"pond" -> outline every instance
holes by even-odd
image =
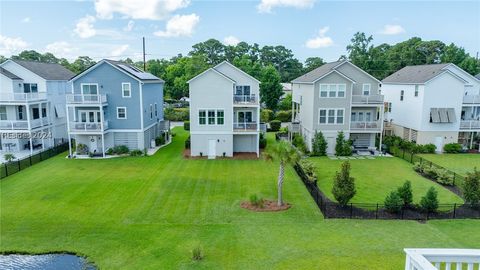
[[[11,254],[9,255],[0,255],[0,269],[17,270],[36,270],[40,269],[45,270],[96,270],[97,268],[92,264],[88,262],[85,258],[74,255],[68,254],[54,254],[32,255],[25,255]]]

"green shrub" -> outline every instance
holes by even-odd
[[[164,111],[164,117],[166,120],[175,121],[188,121],[189,119],[189,108],[165,108]]]
[[[106,152],[107,155],[113,155],[114,153],[113,154],[113,149],[112,148],[108,148]]]
[[[87,155],[89,151],[87,145],[79,143],[78,145],[77,143],[76,149],[76,153],[79,155]]]
[[[191,145],[191,137],[190,136],[186,139],[185,144],[185,149],[190,149]]]
[[[113,154],[118,154],[116,155],[124,154],[128,154],[129,152],[129,148],[127,146],[123,145],[116,145],[118,146],[114,146],[112,150],[113,150]]]
[[[480,203],[480,171],[478,171],[475,167],[473,172],[471,172],[467,173],[462,185],[463,190],[463,194],[466,202],[470,204],[476,204]]]
[[[438,208],[438,204],[439,204],[437,196],[437,192],[434,187],[430,187],[425,196],[421,198],[420,205],[421,209],[427,212],[435,212]]]
[[[192,250],[192,260],[197,261],[199,261],[203,259],[204,257],[201,247],[198,246],[196,247]]]
[[[292,111],[290,110],[286,110],[288,111],[278,111],[275,116],[275,120],[278,120],[282,122],[291,122],[292,115]]]
[[[300,134],[295,134],[295,136],[293,138],[292,143],[297,149],[303,153],[307,153],[308,151],[308,149],[305,143],[303,136],[299,135]]]
[[[274,112],[272,110],[268,109],[262,109],[260,113],[260,119],[262,123],[267,123],[274,119]]]
[[[327,143],[323,134],[320,130],[319,132],[316,131],[313,139],[312,140],[312,151],[311,155],[314,156],[325,156],[326,154],[327,147]]]
[[[279,131],[281,126],[281,122],[277,120],[272,120],[270,123],[270,127],[271,131],[275,132]]]
[[[413,193],[410,181],[405,181],[405,182],[402,186],[397,189],[397,193],[400,198],[402,201],[403,206],[409,206],[413,201]]]
[[[314,182],[317,180],[316,169],[316,168],[313,162],[312,162],[307,159],[304,159],[300,160],[299,164],[305,173],[309,182]]]
[[[260,208],[264,208],[264,199],[258,196],[256,195],[258,194],[251,194],[249,198],[250,204],[256,207]]]
[[[336,140],[335,153],[336,156],[351,156],[352,154],[352,150],[351,146],[352,144],[351,140],[346,140],[343,131],[339,131],[341,132],[338,132]]]
[[[433,167],[425,166],[423,170],[423,174],[427,177],[431,179],[436,180],[438,176],[438,171],[436,167],[432,166]]]
[[[435,153],[436,149],[436,146],[433,144],[427,144],[423,146],[424,148],[423,154],[424,153],[433,153],[431,154]]]
[[[143,155],[143,151],[141,150],[135,149],[137,150],[134,150],[130,151],[130,156],[141,156]]]
[[[184,121],[184,130],[189,131],[190,129],[190,121]]]
[[[447,153],[458,153],[462,151],[462,145],[458,143],[449,143],[444,145],[444,152]]]
[[[413,169],[417,172],[423,174],[424,172],[425,166],[426,168],[425,163],[417,162],[415,162],[413,166]]]
[[[438,169],[437,172],[437,176],[436,181],[441,184],[444,185],[446,185],[453,186],[454,182],[453,176],[451,173],[444,169]]]
[[[332,193],[339,204],[343,206],[347,205],[351,198],[356,194],[355,183],[355,179],[350,176],[350,163],[347,161],[342,163],[340,172],[337,171],[334,180],[334,185],[332,191]]]
[[[7,153],[5,154],[4,155],[5,162],[6,160],[8,164],[9,163],[15,159],[16,157],[15,158],[14,154],[10,153]]]
[[[161,135],[162,136],[159,136],[155,138],[155,142],[156,146],[160,146],[165,144],[165,137]]]
[[[397,191],[392,191],[385,199],[384,203],[385,209],[389,212],[393,213],[397,213],[401,211],[403,203],[402,199],[398,193]]]
[[[259,148],[262,149],[266,148],[267,144],[267,140],[265,135],[264,133],[260,133],[259,142]]]

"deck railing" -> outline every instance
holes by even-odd
[[[480,104],[480,95],[465,95],[463,98],[463,103],[466,104]]]
[[[466,269],[471,270],[480,268],[480,249],[405,249],[406,259],[405,270],[438,270],[443,269],[450,270],[454,268],[458,270]]]
[[[380,130],[381,126],[380,122],[378,121],[365,121],[363,122],[351,122],[350,127],[351,130],[355,130],[356,131],[361,130],[365,131],[376,130]]]
[[[460,123],[460,129],[480,129],[480,120],[462,120]]]
[[[0,93],[0,102],[25,102],[43,100],[47,98],[47,93],[43,92],[39,93]]]
[[[255,122],[237,122],[233,123],[233,130],[236,131],[256,131],[258,126],[259,125]]]
[[[69,122],[69,128],[71,132],[98,132],[103,131],[109,129],[109,125],[108,121],[104,121],[103,124],[103,130],[102,129],[102,123],[100,122],[89,123],[83,122]]]
[[[235,95],[233,96],[233,100],[235,104],[257,104],[257,100],[256,96],[252,94],[253,95]]]
[[[107,101],[107,97],[105,94],[101,95],[93,95],[73,94],[70,94],[66,95],[66,102],[69,104],[99,104],[106,103]]]
[[[26,120],[0,120],[0,129],[3,130],[28,130],[28,121]],[[30,122],[30,128],[35,128],[47,125],[50,123],[50,119],[47,117],[42,117],[44,118],[32,119]]]
[[[384,96],[382,95],[352,95],[352,104],[383,104],[384,100]]]

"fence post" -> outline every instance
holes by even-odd
[[[379,206],[377,202],[376,206],[375,219],[378,219],[378,212]]]
[[[29,162],[30,166],[32,166],[32,162],[31,155],[29,157]]]
[[[5,172],[6,176],[5,177],[9,176],[8,175],[8,168],[7,170],[8,166],[8,163],[5,163],[4,168],[5,166]]]
[[[456,174],[457,173],[453,172],[453,186],[455,186]]]
[[[453,214],[453,219],[457,218],[456,217],[456,203],[454,203]]]
[[[22,170],[21,169],[20,160],[17,160],[18,167],[18,171]]]
[[[401,212],[401,218],[403,221],[404,217],[404,207],[400,208],[402,209]]]
[[[353,216],[353,203],[351,203],[350,206],[350,217],[352,220]]]
[[[402,155],[402,159],[405,159],[405,150],[404,148],[402,153],[404,153]]]

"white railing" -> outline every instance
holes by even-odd
[[[253,122],[240,122],[236,123],[233,123],[233,127],[234,131],[256,131],[258,126],[257,123]]]
[[[0,129],[3,130],[28,130],[28,121],[22,120],[19,121],[15,120],[0,120]]]
[[[480,120],[462,120],[460,123],[460,129],[480,129]]]
[[[382,95],[352,95],[352,104],[382,104],[384,101],[384,96]]]
[[[32,101],[43,100],[47,98],[47,93],[43,92],[44,93],[0,93],[0,102],[27,102]]]
[[[351,122],[350,127],[351,130],[380,130],[381,126],[379,121],[365,121],[363,122]]]
[[[101,95],[91,95],[73,94],[70,94],[66,95],[66,102],[70,104],[99,104],[106,103],[107,101],[107,97],[105,94]]]
[[[445,267],[441,269],[452,270],[454,265],[456,270],[468,269],[469,270],[478,269],[480,266],[480,249],[404,249],[406,256],[405,270],[440,270],[442,265]]]
[[[463,103],[466,104],[480,104],[480,95],[465,95],[463,98]]]
[[[44,126],[49,124],[50,122],[49,118],[47,117],[43,117],[45,118],[40,118],[31,120],[31,128],[34,128]]]
[[[89,123],[83,122],[69,122],[69,127],[70,131],[75,132],[100,132],[106,130],[110,127],[109,126],[108,121],[104,121],[103,124],[103,130],[102,129],[102,123],[100,122]]]
[[[255,95],[251,94],[253,95],[235,95],[233,96],[233,100],[235,104],[255,104],[257,103],[257,99]]]

